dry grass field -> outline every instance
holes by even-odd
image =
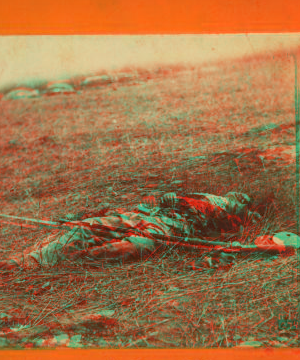
[[[106,204],[113,208],[123,207],[131,209],[146,195],[158,196],[170,191],[182,194],[201,191],[221,195],[229,191],[241,191],[249,194],[264,218],[256,227],[245,233],[240,241],[249,244],[259,235],[281,231],[296,231],[295,121],[294,98],[294,67],[292,59],[285,54],[277,53],[217,64],[213,67],[197,66],[164,67],[150,70],[136,69],[134,79],[96,88],[81,88],[78,93],[19,100],[0,100],[1,155],[0,172],[1,213],[37,218],[54,219],[102,208]],[[246,341],[263,346],[299,346],[297,329],[278,329],[278,316],[283,315],[295,320],[299,297],[297,257],[272,257],[258,254],[239,258],[228,271],[205,269],[192,271],[187,264],[193,259],[204,254],[168,247],[160,249],[153,257],[141,262],[109,265],[104,263],[79,265],[69,263],[62,267],[0,276],[0,346],[20,347],[55,346],[129,348],[235,347]],[[2,224],[0,230],[0,257],[5,260],[12,254],[23,250],[50,232],[44,228],[31,230]]]

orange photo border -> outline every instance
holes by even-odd
[[[74,34],[159,34],[208,33],[238,33],[253,32],[257,33],[266,32],[300,32],[300,9],[298,0],[53,0],[49,1],[43,0],[0,0],[0,35],[14,35],[49,34],[53,35]]]
[[[0,35],[31,35],[114,34],[168,34],[243,33],[277,33],[300,32],[300,11],[299,0],[146,0],[0,0]],[[275,349],[270,349],[172,349],[157,350],[153,349],[109,350],[60,349],[56,350],[4,350],[0,352],[1,359],[63,359],[122,359],[126,360],[151,359],[177,360],[224,359],[264,359],[271,358],[275,360],[286,357],[292,360],[300,357],[300,349]]]

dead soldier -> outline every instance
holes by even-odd
[[[76,221],[71,222],[79,225],[61,236],[52,234],[26,251],[0,263],[0,269],[6,270],[23,269],[31,269],[37,267],[52,267],[68,260],[75,261],[87,259],[97,261],[97,259],[120,260],[139,259],[150,255],[157,249],[157,243],[153,237],[156,233],[165,236],[193,237],[199,237],[203,239],[207,239],[220,236],[224,233],[231,233],[238,234],[242,229],[244,223],[255,223],[260,215],[249,210],[250,199],[248,195],[236,192],[231,192],[222,197],[209,194],[193,194],[189,197],[178,196],[174,193],[167,193],[157,201],[154,197],[149,197],[134,210],[130,212],[122,209],[108,211],[104,216],[87,218],[80,222]],[[85,223],[92,228],[83,228],[80,224]],[[102,225],[101,230],[93,227],[95,225]]]

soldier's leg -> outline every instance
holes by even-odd
[[[58,234],[51,234],[38,243],[26,249],[24,252],[13,255],[10,259],[6,260],[0,262],[0,270],[6,270],[25,269],[34,268],[39,266],[41,261],[39,261],[41,257],[40,252],[42,252],[43,247],[47,248],[52,242],[57,242]]]
[[[140,259],[146,256],[151,254],[155,250],[156,246],[154,241],[148,238],[139,236],[131,236],[127,237],[120,241],[114,241],[105,243],[101,246],[97,246],[73,253],[71,256],[72,260],[76,260],[80,258],[99,259],[114,260],[129,260]]]
[[[77,228],[72,230],[58,239],[47,243],[43,242],[40,246],[20,257],[17,257],[7,262],[0,263],[0,268],[7,270],[14,268],[30,269],[39,266],[48,267],[53,266],[66,259],[74,261],[80,258],[119,260],[139,259],[151,254],[156,248],[154,241],[148,238],[139,236],[129,236],[120,241],[111,242],[107,242],[101,246],[97,246],[97,242],[91,238],[89,232]]]
[[[5,268],[16,267],[14,268],[29,269],[34,268],[39,266],[46,267],[54,266],[60,262],[72,257],[72,253],[83,250],[91,246],[94,246],[101,241],[94,236],[92,231],[81,229],[83,228],[78,227],[60,236],[55,234],[48,237],[38,244],[35,245],[23,253],[15,256],[5,263],[4,262],[0,263],[0,267]]]

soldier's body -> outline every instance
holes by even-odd
[[[206,238],[217,234],[233,232],[238,233],[246,217],[250,222],[260,215],[249,211],[250,198],[246,194],[231,192],[222,197],[208,194],[193,194],[187,197],[181,197],[171,193],[164,195],[156,204],[155,199],[140,204],[137,209],[131,212],[121,209],[110,211],[104,216],[89,218],[82,221],[89,225],[104,225],[106,230],[88,229],[78,226],[60,236],[53,234],[49,236],[23,253],[19,254],[8,260],[0,262],[0,268],[5,269],[19,268],[24,269],[34,268],[39,266],[46,267],[57,265],[65,260],[92,259],[107,259],[118,260],[137,259],[149,255],[156,250],[157,243],[151,234],[159,234],[168,237],[168,236],[195,237]],[[73,220],[73,224],[79,223]]]

